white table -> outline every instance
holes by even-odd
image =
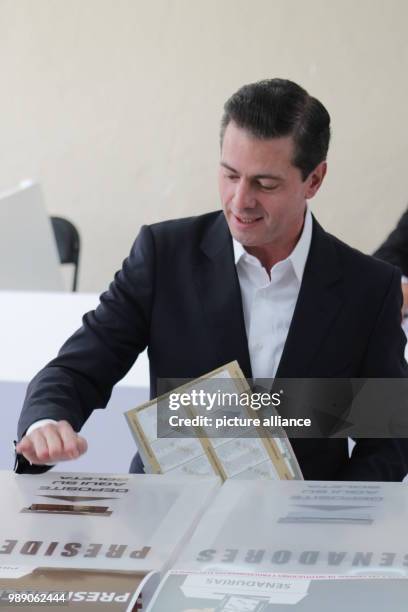
[[[38,292],[0,291],[0,381],[9,381],[28,382],[48,361],[54,357],[62,344],[81,324],[82,315],[91,310],[98,304],[99,296],[95,294],[55,292]],[[149,380],[148,361],[146,351],[139,357],[129,373],[119,382],[119,386],[148,388]]]

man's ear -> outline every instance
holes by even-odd
[[[311,199],[316,194],[320,187],[323,181],[327,171],[327,161],[322,161],[316,167],[309,175],[306,180],[305,199]]]

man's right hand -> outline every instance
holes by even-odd
[[[51,464],[61,461],[76,459],[87,451],[87,441],[73,430],[72,426],[66,421],[62,420],[55,423],[48,423],[34,430],[29,434],[24,436],[16,446],[16,452],[23,455],[29,462],[36,465]]]

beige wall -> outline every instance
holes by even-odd
[[[333,132],[328,179],[312,207],[326,228],[362,250],[371,250],[391,228],[408,201],[408,136],[407,129],[408,69],[408,1],[397,0],[0,0],[0,189],[10,187],[27,177],[42,182],[49,211],[70,217],[79,227],[84,241],[80,289],[102,291],[125,256],[141,224],[217,208],[216,171],[218,152],[218,124],[223,102],[241,84],[274,75],[296,80],[326,104],[332,116]]]

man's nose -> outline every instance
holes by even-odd
[[[241,210],[256,207],[256,202],[253,191],[250,184],[242,178],[240,181],[236,183],[236,187],[234,195],[234,208]]]

